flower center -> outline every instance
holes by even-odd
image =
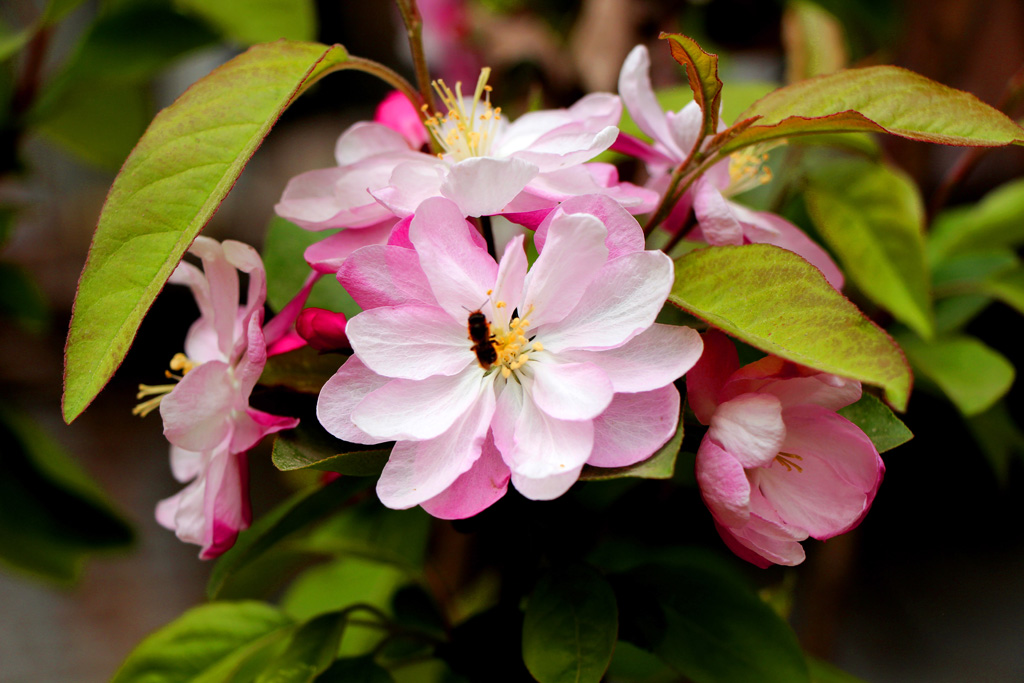
[[[140,403],[132,409],[132,414],[144,417],[157,408],[165,395],[169,393],[177,386],[176,384],[154,385],[140,384],[136,399],[150,398]],[[190,371],[200,364],[191,360],[183,353],[177,353],[172,358],[169,365],[170,369],[165,371],[165,376],[178,382]],[[181,376],[173,374],[171,370],[180,372]]]
[[[802,472],[804,469],[793,460],[802,460],[801,456],[784,452],[780,452],[775,459],[777,461],[787,468],[787,471],[791,472],[795,469],[798,472]]]
[[[530,353],[543,351],[543,345],[538,341],[529,340],[526,330],[530,324],[528,317],[532,310],[532,306],[523,317],[515,317],[510,321],[508,329],[504,331],[495,331],[492,338],[497,357],[496,364],[500,369],[503,378],[507,379],[516,371],[523,367],[530,359]],[[495,303],[495,308],[504,308],[507,304],[501,300]]]
[[[467,102],[461,93],[461,82],[456,83],[454,92],[441,80],[433,81],[432,85],[448,111],[446,115],[436,112],[430,115],[428,105],[423,106],[425,124],[445,151],[455,161],[461,161],[469,158],[487,155],[495,137],[501,116],[501,108],[492,108],[489,98],[492,88],[487,83],[491,68],[484,68],[481,72],[472,99]]]
[[[749,151],[739,151],[730,155],[729,166],[730,185],[723,193],[729,196],[735,195],[765,184],[771,181],[773,176],[770,168],[764,165],[768,159],[767,148],[760,146],[755,146]]]

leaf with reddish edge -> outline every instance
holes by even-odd
[[[889,335],[866,317],[847,299],[829,285],[820,271],[792,252],[770,245],[752,245],[711,247],[691,252],[675,260],[675,282],[669,297],[671,303],[735,337],[766,352],[809,367],[882,387],[888,402],[899,411],[905,411],[912,383],[912,375],[902,351]]]
[[[681,34],[662,33],[659,37],[668,40],[673,58],[686,68],[686,75],[695,100],[703,111],[704,121],[702,136],[713,135],[717,132],[721,100],[722,82],[718,76],[718,55],[706,53],[693,39]]]
[[[348,56],[343,47],[282,41],[253,47],[201,79],[155,118],[123,166],[110,191],[102,211],[79,284],[66,349],[63,416],[69,423],[87,407],[122,361],[147,310],[197,234],[205,226],[281,113],[311,84],[344,64]]]
[[[720,151],[725,154],[756,143],[789,136],[825,133],[868,131],[888,133],[914,140],[950,145],[992,147],[1024,143],[1024,130],[1010,118],[968,93],[954,89],[907,70],[891,66],[876,66],[841,71],[792,84],[770,93],[746,110],[739,119],[760,117],[755,124],[728,136],[720,136],[724,145]]]

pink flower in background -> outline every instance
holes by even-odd
[[[665,229],[674,232],[681,229],[692,207],[698,225],[689,237],[715,245],[733,245],[753,243],[772,244],[796,253],[820,269],[832,286],[840,290],[844,282],[842,273],[824,249],[812,240],[795,225],[773,213],[754,211],[728,198],[771,181],[770,170],[763,166],[767,155],[753,151],[735,153],[707,171],[681,199],[664,224]],[[639,128],[654,141],[647,143],[627,135],[620,135],[614,146],[615,150],[643,159],[651,176],[648,187],[662,194],[668,189],[671,171],[685,161],[697,143],[703,123],[701,111],[696,102],[691,102],[678,112],[664,112],[654,93],[649,76],[650,58],[646,47],[640,44],[632,50],[623,64],[619,80],[619,91],[625,105]]]
[[[192,325],[185,340],[184,351],[172,360],[171,369],[183,373],[176,384],[143,388],[139,396],[156,395],[135,411],[144,415],[159,406],[167,439],[172,443],[171,463],[174,476],[188,487],[157,505],[157,520],[183,540],[203,546],[199,557],[209,560],[232,546],[239,530],[246,528],[250,520],[245,453],[265,435],[296,426],[297,419],[272,415],[249,407],[249,397],[267,361],[267,346],[289,329],[314,279],[265,330],[262,324],[267,279],[259,255],[252,247],[232,240],[221,243],[200,235],[189,250],[203,261],[203,270],[183,261],[171,276],[170,282],[190,286],[200,310],[200,318]],[[245,305],[239,306],[239,270],[250,276]]]
[[[581,197],[562,205],[537,230],[538,260],[528,271],[522,235],[510,241],[499,264],[488,255],[480,237],[453,202],[439,197],[425,201],[412,218],[405,244],[374,245],[357,251],[345,263],[337,277],[364,310],[350,321],[346,329],[354,354],[321,390],[317,415],[329,433],[353,443],[397,442],[376,488],[383,503],[395,509],[420,505],[439,518],[459,518],[474,515],[504,495],[509,481],[529,499],[550,499],[561,495],[576,481],[584,464],[606,467],[626,466],[649,457],[674,434],[679,414],[679,395],[672,383],[695,363],[701,350],[699,335],[689,328],[653,324],[674,280],[671,261],[661,252],[645,251],[641,228],[627,212],[607,197]]]
[[[419,150],[426,144],[429,138],[426,128],[419,113],[407,97],[400,91],[391,91],[381,102],[376,109],[374,120],[401,134],[411,149]]]
[[[704,335],[704,354],[687,377],[687,400],[699,420],[710,427],[697,452],[696,473],[701,492],[724,541],[737,555],[761,567],[799,564],[805,557],[801,542],[810,536],[823,541],[856,527],[869,509],[884,473],[884,464],[871,441],[860,428],[834,412],[860,399],[861,383],[820,372],[770,356],[741,368],[733,345],[724,334],[713,329]]]

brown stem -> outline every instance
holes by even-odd
[[[434,102],[431,81],[423,47],[422,34],[423,23],[415,0],[396,0],[404,22],[422,102],[428,106],[430,111],[434,111]]]

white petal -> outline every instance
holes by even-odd
[[[440,307],[407,305],[396,307],[381,307],[362,312],[350,320],[346,327],[346,334],[356,354],[373,372],[392,378],[423,379],[435,375],[455,375],[475,360],[467,329],[458,325]]]
[[[690,150],[683,151],[676,142],[675,137],[669,127],[665,114],[654,93],[649,77],[650,59],[646,46],[638,45],[629,54],[624,62],[619,76],[618,87],[620,95],[635,122],[642,131],[661,144],[673,156],[673,160],[678,163],[684,160]]]
[[[487,157],[475,157],[453,164],[448,170],[447,174],[440,187],[440,193],[457,204],[465,216],[480,216],[497,214],[538,174],[538,167],[527,161],[512,158],[498,159]]]
[[[322,388],[317,401],[317,417],[323,427],[329,432],[338,438],[348,442],[367,445],[380,443],[389,439],[375,438],[358,429],[352,421],[352,412],[363,400],[367,395],[388,383],[390,379],[373,373],[355,356],[351,356]]]
[[[782,418],[782,405],[774,395],[750,393],[734,398],[719,405],[711,418],[708,436],[740,462],[744,468],[762,467],[769,464],[779,452],[786,437],[786,428]]]
[[[592,420],[602,413],[611,403],[613,392],[612,385],[607,376],[598,366],[590,363],[576,363],[568,364],[539,362],[530,364],[533,371],[533,382],[531,396],[538,407],[550,416],[563,420]]]
[[[510,452],[503,451],[503,455],[513,472],[528,477],[540,479],[570,471],[580,467],[588,459],[593,447],[594,429],[592,421],[566,421],[551,417],[538,408],[529,395],[530,387],[526,388],[527,393],[515,426],[513,447]]]
[[[551,500],[559,497],[565,493],[578,479],[582,466],[570,470],[551,475],[543,478],[530,478],[513,472],[511,476],[513,484],[518,491],[525,497],[532,500]]]
[[[359,122],[347,129],[339,138],[336,144],[335,153],[336,160],[339,166],[343,166],[355,163],[367,158],[388,152],[409,152],[410,148],[403,136],[385,125],[373,122]]]

